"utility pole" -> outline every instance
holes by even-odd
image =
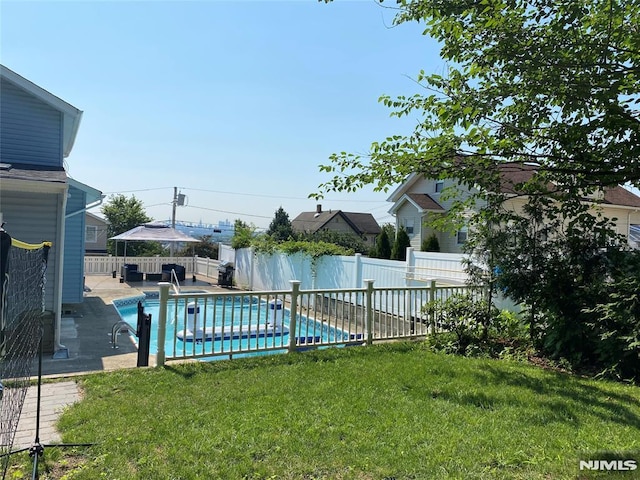
[[[174,192],[172,204],[172,221],[171,223],[172,229],[175,229],[176,217],[176,209],[178,200],[177,187],[174,187]],[[175,244],[174,242],[170,242],[170,257],[174,257]]]

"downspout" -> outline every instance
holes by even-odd
[[[54,358],[68,358],[68,351],[67,347],[61,344],[61,326],[62,306],[64,271],[64,241],[66,229],[66,219],[77,214],[85,212],[89,208],[100,205],[103,202],[104,196],[91,204],[87,205],[83,208],[69,214],[65,214],[66,210],[67,200],[69,193],[69,187],[66,183],[62,196],[62,203],[58,222],[60,226],[57,242],[58,249],[57,262],[57,290],[55,293],[56,298],[55,309],[54,344]]]
[[[63,192],[58,221],[59,228],[58,235],[56,242],[57,253],[56,264],[57,268],[56,275],[55,307],[54,344],[54,358],[68,358],[68,349],[60,343],[61,331],[62,300],[63,292],[64,264],[64,249],[65,227],[65,214],[69,189],[68,184],[66,184]]]

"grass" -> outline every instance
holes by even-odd
[[[464,358],[431,353],[420,343],[329,350],[249,359],[191,364],[92,375],[81,379],[86,397],[63,414],[59,424],[65,442],[95,442],[94,447],[70,450],[48,448],[42,461],[41,478],[90,479],[425,479],[581,479],[600,478],[596,473],[578,470],[579,459],[599,458],[599,452],[622,452],[624,458],[640,460],[640,387],[580,378],[515,362]],[[6,478],[30,478],[30,460],[24,456]],[[615,473],[615,478],[633,478],[623,473]]]

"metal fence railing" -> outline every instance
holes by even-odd
[[[157,331],[157,365],[163,365],[166,361],[209,357],[272,352],[288,352],[332,346],[367,345],[383,340],[418,338],[432,333],[434,325],[430,316],[436,314],[423,307],[431,301],[470,291],[467,286],[437,286],[435,281],[425,286],[409,287],[375,288],[373,280],[366,280],[364,288],[338,289],[318,289],[300,290],[300,281],[291,281],[291,290],[266,291],[190,292],[178,293],[170,289],[170,283],[160,283],[159,308]]]

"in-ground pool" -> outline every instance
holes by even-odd
[[[169,300],[168,307],[165,344],[165,353],[167,357],[213,356],[230,355],[237,357],[249,355],[260,355],[285,352],[289,345],[290,337],[289,327],[290,313],[288,309],[281,309],[281,324],[274,328],[273,323],[274,317],[273,306],[266,302],[253,301],[248,296],[244,302],[232,302],[222,298],[215,300],[198,298],[197,303],[198,321],[201,332],[208,331],[213,335],[194,335],[189,338],[189,331],[195,330],[193,321],[194,305],[186,306],[196,299]],[[135,329],[137,328],[137,304],[140,299],[143,304],[145,314],[151,314],[152,319],[150,345],[150,354],[156,354],[158,347],[158,334],[159,300],[141,297],[114,300],[114,305],[121,318]],[[349,335],[339,329],[303,316],[298,316],[296,334],[298,345],[317,344],[329,344],[346,341]]]

